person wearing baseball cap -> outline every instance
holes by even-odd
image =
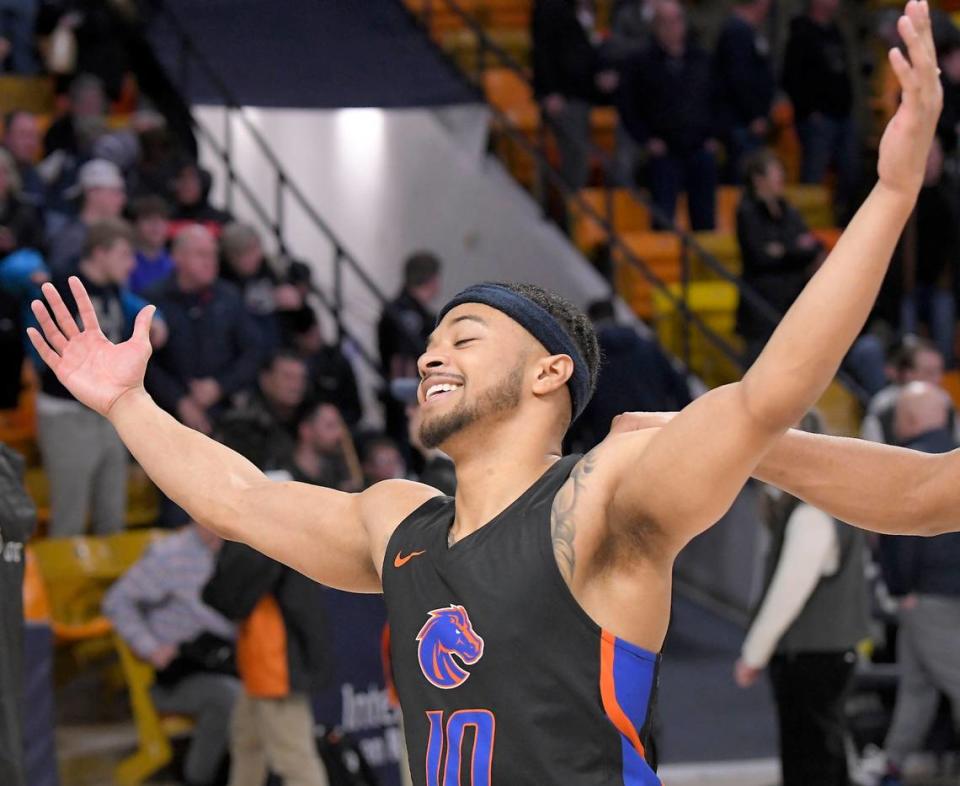
[[[79,215],[51,238],[48,263],[54,277],[66,276],[74,272],[82,253],[90,226],[101,221],[120,218],[126,202],[126,186],[122,175],[117,165],[104,159],[92,159],[84,164],[78,171],[77,189],[82,199]]]

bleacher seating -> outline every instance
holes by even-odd
[[[33,540],[29,547],[36,561],[49,604],[51,624],[58,644],[69,646],[77,662],[84,663],[100,658],[112,648],[109,637],[112,627],[101,611],[102,600],[107,590],[140,556],[149,544],[164,535],[164,531],[148,529],[101,537],[83,537]]]
[[[138,749],[119,763],[114,772],[115,781],[122,786],[139,786],[171,761],[173,754],[171,739],[189,732],[194,724],[186,717],[161,715],[154,705],[150,692],[155,676],[153,667],[136,656],[130,648],[118,635],[114,634],[112,638],[120,663],[128,691],[129,700],[138,738]]]

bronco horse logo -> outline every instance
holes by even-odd
[[[484,645],[483,639],[474,631],[466,609],[458,604],[430,611],[428,620],[415,638],[419,642],[418,657],[423,674],[432,685],[444,689],[454,688],[464,683],[470,675],[454,659],[455,654],[465,665],[472,665],[478,662],[483,653]]]

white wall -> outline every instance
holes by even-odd
[[[391,296],[399,289],[403,258],[416,249],[431,249],[445,261],[444,298],[480,280],[531,281],[562,293],[581,305],[606,292],[603,282],[553,226],[540,218],[538,208],[485,152],[488,113],[483,106],[463,106],[437,110],[404,110],[354,109],[330,111],[245,109],[245,114],[267,140],[289,174],[385,293]],[[286,240],[292,252],[313,262],[320,284],[332,284],[332,248],[289,199]],[[232,121],[236,168],[273,211],[275,186],[270,167],[236,117]],[[379,305],[357,281],[348,276],[345,288],[348,324],[372,348]],[[221,107],[197,107],[194,114],[222,140],[226,115]],[[215,174],[214,202],[222,203],[226,178],[219,160],[203,148],[202,160]],[[233,209],[240,218],[255,220],[249,205],[236,191]]]

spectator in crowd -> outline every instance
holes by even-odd
[[[764,574],[764,591],[735,668],[735,679],[743,689],[752,685],[769,665],[778,717],[783,786],[846,786],[850,783],[845,745],[848,734],[844,703],[856,663],[856,645],[869,635],[868,595],[864,572],[866,534],[785,493],[778,492],[768,522],[771,538]],[[809,413],[800,428],[811,433],[824,433],[823,423],[818,413]]]
[[[960,33],[949,38],[939,50],[939,63],[941,70],[941,80],[944,92],[944,104],[937,133],[946,157],[952,157],[957,153],[960,140]]]
[[[655,206],[662,215],[659,223],[673,221],[679,194],[685,190],[688,195],[691,225],[696,230],[713,229],[715,221],[715,193],[717,182],[718,123],[714,80],[711,60],[707,53],[689,38],[685,11],[677,0],[661,0],[655,7],[652,44],[625,73],[620,96],[620,109],[622,121],[635,142],[646,150],[649,185]]]
[[[161,196],[148,195],[133,199],[131,210],[136,236],[136,263],[129,282],[130,289],[137,293],[141,294],[163,282],[173,272],[174,264],[168,250],[169,224],[169,206]]]
[[[172,246],[174,273],[151,294],[170,325],[170,339],[166,346],[153,357],[147,372],[147,386],[157,403],[190,427],[207,434],[211,433],[215,416],[231,396],[254,384],[261,357],[259,332],[244,308],[240,295],[232,285],[218,280],[217,244],[213,236],[204,226],[195,225],[184,229],[175,237]]]
[[[824,253],[821,244],[809,230],[800,213],[785,200],[785,170],[775,155],[765,149],[752,154],[744,163],[745,194],[737,210],[737,236],[743,262],[743,282],[770,305],[778,318],[786,312],[805,286],[817,261]],[[737,317],[737,330],[747,343],[747,354],[750,359],[756,358],[777,326],[749,297],[741,296]]]
[[[87,238],[90,227],[93,223],[120,217],[126,202],[125,184],[119,169],[112,163],[98,158],[84,164],[79,170],[78,184],[82,192],[82,205],[79,216],[64,227],[51,238],[48,261],[54,276],[68,276],[75,268]]]
[[[729,182],[740,183],[742,159],[745,155],[765,146],[771,127],[770,117],[776,90],[776,84],[769,43],[764,28],[771,6],[771,0],[736,0],[731,13],[725,22],[719,37],[714,56],[714,66],[719,92],[720,109],[725,130],[728,176]]]
[[[335,406],[329,403],[318,403],[308,408],[299,422],[297,430],[297,442],[289,469],[294,480],[351,492],[363,490],[363,474],[355,447],[343,419]]]
[[[394,380],[418,376],[417,360],[426,348],[427,340],[435,325],[436,316],[431,307],[441,290],[441,262],[434,254],[422,251],[413,254],[407,259],[404,268],[403,289],[395,299],[386,305],[378,324],[378,343],[382,372],[388,384]],[[386,425],[386,433],[400,444],[405,443],[407,429],[404,407],[391,396],[386,390],[383,397]]]
[[[39,443],[44,469],[50,484],[51,516],[49,534],[54,537],[84,535],[89,514],[95,534],[106,534],[119,531],[125,526],[128,460],[126,450],[110,423],[75,400],[49,369],[43,368],[37,403]],[[134,318],[147,303],[125,289],[133,262],[133,237],[131,228],[123,221],[113,219],[91,224],[82,258],[76,272],[90,295],[104,335],[112,342],[123,342],[132,335]],[[161,321],[150,336],[155,348],[166,340],[166,325]],[[57,282],[62,291],[67,290],[66,281]]]
[[[305,306],[300,292],[295,286],[282,280],[267,262],[259,233],[252,225],[236,222],[232,222],[224,227],[220,240],[221,255],[224,263],[222,273],[224,280],[231,281],[241,290],[246,306],[261,331],[264,347],[273,349],[282,343],[282,326],[279,317],[280,313],[297,310]]]
[[[954,728],[960,730],[960,573],[960,534],[946,534],[931,538],[886,536],[881,538],[881,562],[884,578],[892,595],[900,598],[899,629],[897,640],[897,663],[900,675],[893,718],[884,743],[887,771],[882,786],[901,786],[903,765],[910,754],[920,750],[936,716],[942,693],[948,697],[953,711]],[[948,453],[959,445],[951,425],[952,409],[949,398],[942,389],[925,382],[913,382],[904,388],[897,400],[894,430],[897,442],[919,451],[930,453]]]
[[[21,183],[21,199],[39,211],[44,208],[46,196],[46,186],[37,169],[36,165],[41,153],[41,138],[36,117],[31,113],[21,110],[16,110],[7,114],[4,123],[3,145],[16,161]]]
[[[363,412],[356,377],[352,366],[338,344],[326,343],[317,316],[311,307],[306,307],[287,313],[284,320],[291,345],[307,364],[311,398],[333,404],[339,411],[347,425],[354,429],[362,418]]]
[[[420,436],[422,413],[417,396],[420,381],[419,377],[396,381],[391,385],[391,394],[405,405],[408,422],[408,440],[410,445],[421,457],[424,467],[417,475],[416,479],[420,482],[437,489],[448,496],[454,496],[456,488],[456,477],[453,462],[449,457],[437,448],[428,448],[424,445]]]
[[[164,119],[160,117],[154,122],[154,113],[142,113],[146,120],[138,131],[140,158],[136,168],[131,177],[131,193],[138,196],[159,195],[169,202],[173,199],[172,187],[177,175],[183,155],[177,147],[175,138],[168,128]]]
[[[805,183],[823,183],[829,167],[833,164],[837,173],[836,201],[842,219],[851,211],[858,174],[858,140],[853,114],[853,90],[850,55],[844,36],[836,21],[841,0],[809,0],[806,13],[792,20],[784,62],[783,85],[792,102],[802,149],[801,180]]]
[[[92,123],[101,124],[107,112],[107,98],[102,81],[97,77],[90,74],[80,74],[71,83],[68,94],[69,102],[67,111],[51,124],[44,138],[44,150],[47,156],[57,151],[62,151],[75,157],[82,150],[81,139],[86,132],[81,128]]]
[[[861,429],[861,438],[888,444],[898,444],[894,427],[896,404],[903,389],[912,383],[921,382],[943,389],[944,361],[936,346],[928,340],[915,336],[907,336],[893,354],[891,365],[892,384],[882,390],[871,399]],[[960,424],[955,423],[955,418],[951,409],[950,419],[960,441]]]
[[[533,69],[535,93],[555,135],[560,152],[560,171],[566,185],[573,189],[583,188],[588,181],[590,158],[590,110],[593,105],[612,95],[619,82],[618,74],[602,64],[596,27],[596,9],[594,0],[537,0],[534,4],[532,18]]]
[[[260,369],[256,387],[239,392],[235,397],[235,406],[223,415],[218,429],[221,434],[221,441],[232,444],[262,443],[263,451],[242,450],[245,455],[252,453],[260,457],[255,463],[273,470],[287,467],[294,451],[299,423],[303,413],[308,387],[308,375],[306,363],[298,354],[290,350],[278,350],[269,357]]]
[[[939,140],[935,139],[928,159],[924,182],[913,214],[905,229],[900,249],[903,266],[904,294],[902,303],[900,328],[903,334],[917,334],[919,323],[924,322],[948,369],[954,365],[954,350],[956,327],[956,308],[955,291],[960,282],[958,267],[960,263],[960,203],[956,196],[956,184],[949,181],[944,174],[944,155]]]
[[[593,324],[604,361],[601,366],[594,395],[573,427],[570,438],[577,451],[588,452],[607,436],[613,417],[628,411],[678,411],[690,403],[691,397],[685,376],[675,369],[671,361],[653,337],[641,334],[634,326],[617,323],[613,301],[601,300],[590,304],[587,313]]]
[[[186,225],[199,224],[205,227],[215,238],[219,238],[224,226],[233,221],[233,217],[227,212],[209,205],[209,193],[212,186],[212,178],[209,172],[199,167],[196,162],[188,160],[180,165],[176,173],[173,190],[174,208],[172,216],[171,233],[175,235]]]
[[[624,65],[641,55],[650,42],[652,21],[657,0],[615,0],[610,13],[610,37],[604,48],[605,55],[614,63]]]
[[[191,716],[195,723],[184,765],[184,772],[189,786],[205,786],[214,784],[227,751],[229,720],[242,689],[234,671],[233,644],[236,634],[234,625],[201,599],[202,590],[213,573],[217,553],[222,549],[222,540],[194,522],[149,547],[146,553],[110,588],[102,606],[118,634],[138,657],[152,664],[158,675],[149,692],[159,712]]]
[[[401,479],[407,477],[407,465],[396,442],[386,435],[370,437],[363,446],[363,461],[362,466],[365,478],[365,486],[369,487],[382,481],[393,479]]]
[[[291,786],[328,786],[329,778],[317,750],[311,696],[329,680],[331,657],[330,630],[325,619],[325,587],[241,543],[226,543],[219,554],[214,574],[202,592],[204,601],[238,623],[237,660],[243,688],[230,720],[230,786],[262,786],[269,771]],[[273,480],[290,480],[288,472],[269,472]],[[227,443],[230,447],[243,453],[244,445]],[[245,453],[247,459],[256,462],[258,455]]]
[[[0,6],[0,70],[22,75],[33,75],[39,71],[39,64],[35,54],[34,29],[40,0],[5,0]]]
[[[22,185],[19,172],[13,157],[7,150],[0,148],[0,259],[20,249],[28,248],[40,251],[44,250],[44,242],[42,224],[35,208],[22,198]]]

